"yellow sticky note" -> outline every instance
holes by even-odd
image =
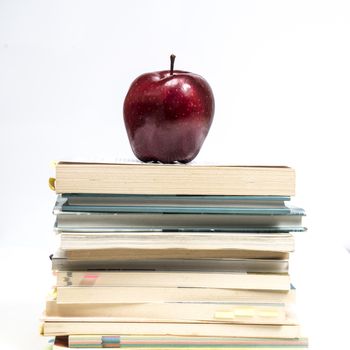
[[[259,316],[262,317],[267,317],[271,318],[272,317],[276,317],[278,316],[278,312],[274,310],[270,310],[266,309],[267,310],[260,310],[258,313]]]
[[[237,308],[236,310],[235,308],[234,315],[237,317],[254,317],[255,313],[254,309],[250,308]]]

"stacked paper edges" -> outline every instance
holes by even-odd
[[[279,349],[307,349],[307,340],[302,334],[294,310],[296,289],[291,285],[289,273],[289,255],[294,249],[294,232],[304,231],[302,224],[303,210],[288,204],[294,192],[294,171],[286,167],[239,167],[126,164],[98,164],[61,162],[56,167],[56,181],[57,201],[53,211],[56,217],[55,230],[59,237],[59,248],[52,258],[52,266],[56,279],[56,286],[47,299],[42,329],[43,336],[55,336],[53,349],[78,348],[82,349],[101,348],[205,348],[246,349],[250,348]],[[160,187],[154,183],[166,176],[168,181]]]

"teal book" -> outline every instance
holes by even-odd
[[[124,230],[179,231],[207,231],[213,232],[218,231],[249,232],[278,232],[303,231],[302,218],[305,214],[304,209],[284,204],[290,197],[268,196],[171,196],[129,195],[59,195],[53,211],[57,218],[56,226],[59,231],[102,231]]]
[[[54,213],[67,212],[90,212],[113,213],[164,213],[211,214],[215,214],[280,215],[289,215],[294,209],[285,205],[285,201],[289,201],[291,197],[283,196],[208,196],[144,195],[109,195],[66,194],[59,195],[54,209]]]

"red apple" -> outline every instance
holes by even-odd
[[[194,159],[198,153],[207,135],[214,116],[214,98],[211,88],[204,78],[196,74],[173,69],[175,56],[171,54],[171,65],[170,70],[147,73],[138,77],[131,85],[124,101],[124,120],[131,147],[136,157],[144,162],[155,161],[166,163],[172,163],[176,162],[187,163]]]

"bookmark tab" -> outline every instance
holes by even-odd
[[[44,323],[40,323],[39,326],[39,333],[40,335],[44,335]]]
[[[258,313],[258,314],[260,317],[273,318],[278,316],[278,311],[272,310],[260,310]]]
[[[84,286],[93,286],[96,282],[99,276],[98,274],[86,273],[88,274],[85,274],[79,284],[79,285]]]
[[[252,308],[238,308],[234,310],[234,315],[237,317],[254,317],[255,315],[255,310]]]
[[[48,182],[49,184],[50,189],[54,191],[55,191],[55,185],[56,179],[51,177],[50,177]]]

